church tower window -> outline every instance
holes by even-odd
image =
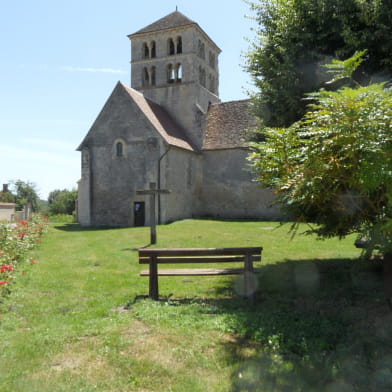
[[[172,64],[169,64],[167,68],[167,73],[168,83],[174,83],[175,79],[175,71]]]
[[[209,64],[212,69],[215,69],[215,64],[216,60],[215,59],[215,55],[211,52],[209,52]]]
[[[156,56],[156,43],[157,42],[153,41],[151,43],[151,58],[155,58]]]
[[[175,46],[174,42],[172,38],[169,38],[168,43],[168,54],[170,55],[174,55],[175,53]]]
[[[178,63],[176,66],[176,80],[177,82],[181,82],[182,80],[182,76],[183,72],[181,63]]]
[[[182,37],[180,36],[178,37],[177,38],[177,46],[176,50],[177,54],[181,54],[182,52]]]
[[[154,66],[152,67],[151,68],[150,74],[151,76],[151,85],[154,86],[156,85],[156,67]]]
[[[206,87],[206,73],[205,69],[200,66],[199,69],[199,80],[200,84],[204,87]]]
[[[205,59],[205,45],[200,39],[198,42],[198,55],[201,59]]]
[[[145,58],[149,58],[149,48],[147,43],[143,43],[142,54],[144,59]]]
[[[216,92],[216,86],[215,77],[213,75],[209,75],[209,90],[214,93]]]
[[[143,77],[142,75],[143,86],[148,86],[149,84],[149,73],[146,67],[144,68],[143,69]]]

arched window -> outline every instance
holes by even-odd
[[[174,83],[175,79],[175,72],[172,64],[169,64],[167,68],[167,75],[168,83]]]
[[[205,45],[200,39],[198,42],[198,56],[203,59],[205,59]]]
[[[179,62],[176,66],[176,80],[177,82],[181,82],[182,80],[182,66]]]
[[[180,36],[178,37],[177,38],[177,48],[176,52],[177,54],[181,54],[182,52],[182,37]]]
[[[203,69],[200,65],[199,70],[199,80],[200,84],[204,87],[206,87],[206,73],[205,69]]]
[[[216,92],[216,90],[215,77],[213,75],[209,75],[209,90],[214,93]]]
[[[124,152],[123,149],[123,143],[121,142],[117,142],[116,145],[116,156],[118,157],[122,157]]]
[[[210,52],[209,53],[209,64],[211,68],[215,69],[215,57],[214,53]]]
[[[144,68],[143,69],[143,75],[142,82],[143,86],[148,86],[149,84],[149,73],[146,67]]]
[[[168,54],[170,55],[174,55],[175,53],[175,46],[174,42],[172,38],[169,38],[168,43]]]
[[[156,85],[156,67],[154,66],[152,66],[150,71],[151,81],[151,85],[154,86]]]
[[[153,41],[151,43],[151,58],[155,58],[156,56],[156,43],[157,42]]]
[[[148,43],[143,43],[142,54],[143,58],[149,58],[149,48],[147,44]]]

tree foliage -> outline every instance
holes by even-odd
[[[22,181],[21,179],[11,182],[13,190],[12,192],[15,196],[16,210],[22,210],[27,203],[31,203],[32,211],[35,212],[39,210],[39,199],[37,187],[34,183],[27,181]]]
[[[75,210],[75,204],[77,197],[77,191],[75,190],[70,191],[66,189],[62,190],[55,190],[49,193],[48,202],[49,214],[54,215],[59,214],[63,214],[72,215]]]
[[[247,55],[246,67],[253,79],[256,90],[254,96],[255,110],[267,126],[288,126],[302,117],[306,110],[306,103],[303,99],[306,93],[316,91],[322,87],[331,88],[325,84],[328,78],[322,65],[330,62],[332,58],[341,59],[351,56],[354,52],[369,47],[368,55],[360,68],[356,71],[356,79],[363,84],[371,78],[376,82],[386,81],[392,73],[392,4],[391,0],[263,0],[254,1],[249,0],[250,6],[254,13],[257,24],[256,38]]]
[[[0,192],[0,202],[9,203],[14,203],[15,199],[14,195],[9,191],[5,192]]]
[[[266,141],[262,143],[254,143],[250,161],[254,171],[258,174],[258,180],[265,186],[276,189],[278,200],[284,211],[299,222],[303,221],[317,223],[313,230],[321,237],[337,236],[342,237],[355,231],[373,240],[372,248],[379,248],[388,253],[392,253],[392,90],[383,83],[376,83],[365,87],[342,87],[337,92],[324,90],[311,94],[312,101],[303,119],[286,128],[267,128],[264,132]],[[347,63],[341,62],[342,68],[335,77],[347,77]]]

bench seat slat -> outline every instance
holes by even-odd
[[[219,275],[238,275],[243,274],[244,270],[243,268],[230,268],[232,269],[226,268],[222,269],[218,268],[203,269],[199,269],[193,268],[195,269],[162,269],[158,270],[158,276],[196,276]],[[140,276],[149,276],[149,270],[144,270],[140,272]],[[254,269],[255,273],[259,272],[259,269]]]
[[[202,249],[194,248],[169,248],[139,249],[139,257],[154,256],[203,256],[226,255],[243,255],[248,252],[252,254],[260,254],[262,250],[262,247],[252,247],[248,248],[200,248]]]
[[[227,256],[215,257],[211,256],[203,257],[163,257],[157,256],[157,263],[162,264],[190,263],[210,263],[233,262],[244,262],[244,256]],[[150,258],[148,257],[139,257],[139,264],[150,264]],[[261,261],[260,255],[256,256],[252,256],[251,259],[253,261]]]

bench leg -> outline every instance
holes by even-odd
[[[245,256],[244,280],[244,284],[245,294],[248,299],[252,299],[253,301],[253,298],[256,288],[254,273],[252,257],[252,254],[247,253]]]
[[[155,256],[152,256],[150,260],[149,269],[149,295],[152,299],[157,300],[158,300],[159,296],[158,285],[158,278],[157,261]]]

